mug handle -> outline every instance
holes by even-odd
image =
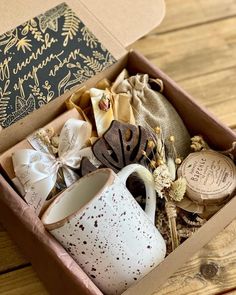
[[[146,191],[146,199],[145,212],[154,225],[155,223],[156,202],[156,193],[154,187],[154,181],[153,177],[151,173],[148,169],[143,166],[139,164],[131,164],[126,166],[122,169],[122,170],[118,172],[118,176],[125,184],[126,182],[128,177],[133,173],[137,173],[144,183]]]

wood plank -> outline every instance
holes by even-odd
[[[197,25],[202,23],[211,21],[232,16],[236,14],[236,0],[223,0],[225,1],[217,0],[190,0],[186,1],[180,0],[165,0],[166,4],[166,15],[161,25],[151,33],[157,33],[175,30],[189,26]]]
[[[152,295],[176,294],[181,295],[186,294],[190,295],[205,294],[209,295],[218,293],[229,290],[231,291],[235,288],[236,280],[236,271],[235,273],[236,265],[236,238],[235,240],[236,232],[236,219],[224,231],[218,235],[208,244],[203,248],[187,263],[166,282],[162,289]]]
[[[48,295],[48,293],[38,278],[32,267],[24,267],[26,268],[22,269],[12,272],[4,274],[0,276],[0,294],[3,295],[16,295],[14,294],[21,295]]]
[[[236,85],[235,81],[236,73],[236,67],[230,69],[224,70],[220,72],[184,80],[178,83],[201,104],[208,108],[212,113],[228,126],[233,128],[236,124]]]
[[[231,19],[225,20],[215,23],[202,25],[200,27],[184,29],[178,32],[163,34],[162,36],[154,35],[156,33],[174,30],[230,16],[236,13],[236,1],[230,0],[221,1],[217,0],[190,0],[186,1],[176,0],[167,0],[167,15],[162,25],[146,38],[139,41],[139,45],[135,45],[140,51],[144,50],[151,61],[162,68],[166,73],[171,75],[175,79],[200,102],[208,107],[222,120],[229,124],[236,123],[232,105],[234,99],[235,87],[233,82],[235,75],[235,41],[236,39],[234,31],[236,22]],[[225,262],[224,257],[219,257],[215,248],[215,258],[210,256],[208,252],[211,251],[206,249],[204,253],[199,252],[194,263],[194,258],[190,262],[193,268],[187,265],[186,271],[180,271],[172,278],[173,287],[176,280],[182,281],[182,277],[184,274],[183,284],[196,286],[197,291],[191,291],[197,294],[212,294],[205,292],[211,289],[219,292],[236,286],[232,282],[235,277],[233,273],[227,273],[226,283],[216,285],[212,282],[206,282],[209,289],[201,289],[206,281],[198,279],[199,271],[199,264],[206,261],[211,261],[217,257],[223,268],[235,267],[236,257],[227,256],[233,260]],[[6,274],[0,276],[0,294],[47,294],[35,275],[31,267],[22,269]],[[5,270],[21,264],[24,259],[18,257],[20,254],[15,245],[11,241],[6,233],[2,234],[0,229],[0,269],[3,262],[5,266]],[[177,288],[168,289],[167,293],[176,294],[181,294],[176,292]],[[183,294],[191,294],[188,289],[184,286],[186,293]],[[220,103],[220,107],[214,106],[215,102]],[[5,244],[9,243],[9,246],[1,247]],[[222,71],[219,73],[211,73],[215,71]],[[7,256],[11,257],[7,262],[6,258]],[[228,115],[228,113],[232,108],[232,113]],[[230,282],[230,287],[226,284]],[[231,233],[232,236],[236,234]]]
[[[135,43],[131,47],[141,52],[154,64],[162,69],[166,73],[171,76],[174,80],[179,81],[219,71],[236,66],[236,17],[217,22],[173,32],[158,36],[159,35],[149,35]]]
[[[15,244],[10,238],[8,234],[3,228],[0,224],[0,273],[2,273],[10,270],[23,265],[26,265],[28,262],[24,256],[22,254],[19,249]]]

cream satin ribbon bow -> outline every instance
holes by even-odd
[[[55,185],[57,180],[57,176],[59,168],[62,168],[65,183],[67,187],[77,180],[78,176],[72,169],[79,168],[82,157],[87,156],[91,162],[97,166],[99,164],[92,152],[91,147],[85,147],[91,135],[91,125],[87,122],[75,119],[69,119],[65,124],[60,134],[58,152],[58,158],[51,154],[48,149],[47,146],[40,141],[35,134],[29,137],[28,140],[35,150],[27,149],[23,149],[15,152],[12,156],[14,169],[17,179],[23,187],[25,193],[24,198],[30,207],[32,207],[38,215],[47,197]]]

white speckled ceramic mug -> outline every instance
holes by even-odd
[[[147,169],[140,165],[136,164],[132,164],[122,169],[117,176],[111,169],[101,169],[91,173],[79,180],[55,199],[42,216],[42,221],[45,226],[50,232],[67,250],[75,260],[94,282],[105,294],[120,294],[131,285],[150,271],[164,259],[166,252],[166,246],[163,238],[153,223],[156,203],[156,196],[153,188],[152,177]],[[125,185],[127,177],[134,172],[138,173],[143,180],[146,188],[147,196],[145,213],[127,189]]]

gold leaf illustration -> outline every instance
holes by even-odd
[[[93,57],[87,56],[85,56],[82,54],[79,55],[84,59],[85,64],[89,67],[96,73],[102,71],[103,67],[103,65],[97,60]]]
[[[9,91],[7,91],[7,89],[10,83],[10,80],[7,80],[5,84],[3,90],[1,87],[0,90],[0,124],[5,120],[7,116],[7,111],[6,113],[7,107],[10,99],[9,95],[12,93]]]
[[[22,35],[24,36],[28,34],[30,32],[37,41],[42,41],[42,42],[44,41],[41,31],[37,28],[37,24],[34,19],[31,19],[31,20],[25,23],[24,25],[25,25],[21,32]]]
[[[0,41],[1,39],[0,43],[0,46],[6,45],[10,40],[12,38],[6,37],[8,38],[1,38]],[[5,36],[4,35],[4,37],[5,37]]]
[[[36,23],[35,19],[31,19],[30,22],[31,26],[33,27],[37,27],[37,21]]]
[[[7,44],[5,48],[4,49],[4,54],[6,54],[8,50],[9,50],[16,44],[18,40],[17,32],[17,30],[15,35],[13,35],[13,36]]]
[[[98,41],[96,37],[92,34],[88,28],[84,26],[81,30],[81,32],[83,36],[83,40],[86,41],[86,45],[92,48],[97,47],[97,43]]]
[[[105,58],[105,57],[101,52],[97,51],[93,51],[93,54],[94,58],[95,58],[101,61],[106,59]]]
[[[17,49],[19,52],[20,48],[25,54],[26,50],[32,51],[31,50],[32,45],[30,44],[31,40],[30,39],[26,39],[26,37],[24,37],[20,39],[19,40],[17,43]]]
[[[24,35],[27,35],[29,31],[29,25],[27,22],[24,28],[23,28],[21,32],[23,36]]]
[[[61,94],[61,90],[68,82],[71,76],[71,72],[69,71],[67,75],[59,82],[58,86],[58,90],[59,96]]]
[[[32,94],[31,93],[27,100],[26,98],[24,105],[22,105],[20,109],[19,109],[7,116],[7,117],[2,123],[2,125],[4,128],[9,126],[19,120],[24,117],[31,112],[35,110],[35,102],[34,98]],[[16,97],[16,100],[20,99],[18,98],[20,97]]]
[[[9,63],[12,59],[12,57],[8,57],[1,61],[0,63],[0,81],[4,81],[5,79],[9,79],[10,77]]]
[[[44,34],[47,28],[48,28],[56,32],[58,31],[58,18],[63,15],[64,15],[64,13],[68,8],[68,6],[64,3],[61,4],[51,9],[43,14],[40,14],[38,17],[40,30],[41,30]]]
[[[61,35],[65,37],[63,44],[64,47],[66,47],[70,39],[71,41],[76,35],[76,34],[79,28],[80,21],[73,11],[69,8],[68,8],[65,13],[65,20],[62,31],[63,31]]]
[[[71,80],[66,84],[66,88],[70,89],[73,88],[74,85],[83,83],[84,82],[88,79],[94,76],[94,72],[93,71],[88,68],[90,67],[84,66],[82,69],[81,65],[78,69],[77,72],[72,75],[76,78],[72,80]]]

